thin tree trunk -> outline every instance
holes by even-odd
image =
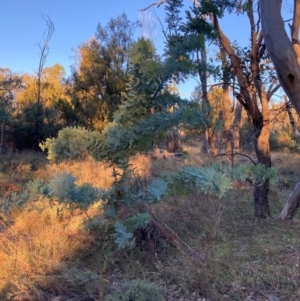
[[[201,84],[202,100],[202,109],[204,116],[209,117],[209,110],[208,105],[209,107],[207,88],[207,78],[206,69],[207,57],[205,43],[202,48],[200,50],[201,60],[198,56],[198,72]],[[209,121],[208,121],[202,136],[202,145],[201,152],[205,154],[208,154],[210,149],[209,142]]]
[[[208,154],[209,152],[209,138],[208,138],[209,136],[208,129],[206,128],[203,133],[202,136],[202,143],[201,152],[204,154]]]
[[[224,127],[223,131],[225,140],[225,144],[226,158],[228,161],[232,161],[232,145],[231,120],[230,114],[231,112],[231,99],[229,95],[229,85],[227,84],[223,84],[223,102],[222,100],[223,107],[222,114],[224,122]]]
[[[232,128],[232,149],[233,153],[241,151],[240,150],[240,131],[242,112],[243,108],[239,101],[237,101],[235,108],[233,125]]]
[[[5,116],[1,126],[1,131],[0,146],[0,154],[1,154],[3,150],[4,138],[4,134],[6,122],[5,118]]]
[[[217,156],[219,152],[217,145],[218,141],[217,137],[217,133],[214,132],[212,128],[209,128],[208,131],[208,135],[209,149],[209,153],[215,156]]]
[[[229,62],[227,61],[226,52],[223,46],[221,44],[220,47],[220,53],[222,62],[223,76],[223,81],[222,90],[223,94],[222,103],[222,115],[224,123],[223,134],[224,134],[225,142],[225,147],[226,157],[227,161],[231,161],[231,163],[233,159],[232,150],[232,143],[231,120],[231,102],[229,85],[231,73],[231,70]]]
[[[215,140],[216,154],[217,155],[221,153],[223,136],[223,129],[221,128],[217,128],[215,134]],[[219,114],[218,119],[219,121],[223,121],[224,120],[223,115],[223,111],[221,110]]]
[[[300,134],[297,128],[297,124],[291,110],[291,105],[289,104],[286,96],[284,96],[285,101],[286,105],[286,109],[289,117],[289,121],[292,129],[293,134],[295,138],[300,136]]]
[[[260,125],[255,128],[255,136],[256,138],[254,142],[255,146],[256,155],[258,160],[258,163],[262,164],[266,168],[271,168],[271,157],[269,145],[270,126],[264,126]],[[264,218],[270,214],[268,198],[269,186],[269,181],[267,180],[261,185],[255,186],[254,191],[254,205],[255,209],[254,213],[255,217]]]
[[[295,186],[295,187],[289,198],[286,203],[279,217],[280,220],[285,221],[293,218],[300,203],[300,182],[298,182]]]
[[[246,109],[248,114],[251,118],[255,137],[254,145],[258,161],[258,162],[267,168],[271,167],[271,159],[269,145],[269,140],[270,130],[268,100],[261,79],[259,72],[259,62],[264,50],[262,46],[263,33],[257,33],[252,7],[247,11],[251,27],[251,71],[254,84],[261,102],[261,111],[258,104],[256,96],[252,95],[243,72],[243,69],[241,59],[237,55],[229,40],[222,31],[219,25],[217,17],[213,16],[212,21],[215,28],[219,34],[219,39],[221,44],[224,48],[232,63],[234,71],[236,75],[240,89],[240,94],[237,95],[240,102]],[[263,218],[270,214],[268,201],[269,181],[266,181],[259,186],[256,186],[254,190],[254,199],[255,207],[254,214],[256,217]]]
[[[259,164],[261,164],[266,168],[271,168],[271,157],[269,141],[270,133],[270,111],[268,105],[268,100],[265,92],[263,88],[260,81],[259,81],[258,85],[261,85],[260,87],[257,87],[260,93],[260,97],[262,104],[262,111],[261,116],[257,116],[257,118],[253,120],[254,132],[255,139],[254,144],[257,158]],[[269,187],[269,180],[266,180],[262,185],[256,186],[255,185],[254,192],[255,217],[264,218],[270,214],[268,197]]]
[[[259,164],[261,164],[266,168],[271,168],[271,157],[269,141],[270,133],[270,121],[269,123],[270,112],[268,107],[268,103],[265,92],[262,96],[262,113],[261,117],[254,121],[254,131],[255,137],[254,144],[257,158]],[[267,180],[261,185],[255,186],[254,191],[254,203],[255,209],[254,213],[255,217],[264,218],[270,214],[268,197],[269,187],[269,180]]]

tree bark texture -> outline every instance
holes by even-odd
[[[280,82],[282,87],[298,113],[300,116],[300,68],[297,57],[299,45],[295,42],[293,46],[285,30],[283,20],[281,14],[281,8],[282,0],[259,0],[261,14],[263,35],[265,44],[273,62]],[[296,39],[295,35],[299,26],[299,1],[295,0],[295,13],[298,19],[297,23],[293,23],[292,35]]]

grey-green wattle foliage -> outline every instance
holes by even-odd
[[[147,227],[151,221],[151,216],[147,213],[139,213],[132,216],[121,222],[119,220],[115,225],[115,232],[112,236],[114,237],[114,240],[119,250],[120,249],[124,249],[129,247],[133,247],[135,244],[135,239],[133,233],[136,229],[143,229]]]
[[[241,182],[249,181],[252,185],[257,186],[263,185],[264,182],[268,180],[271,184],[275,184],[277,181],[277,173],[276,169],[272,168],[267,168],[261,164],[250,164],[252,165],[246,164],[238,164],[233,167],[228,163],[219,163],[211,165],[211,168],[228,176],[233,180],[238,180]]]
[[[135,124],[125,127],[121,124],[115,123],[110,123],[101,135],[101,139],[94,146],[90,147],[90,152],[95,159],[99,161],[108,161],[117,165],[127,159],[139,152],[147,151],[151,148],[153,140],[161,133],[166,131],[175,126],[180,129],[189,128],[198,128],[204,125],[205,120],[201,111],[193,103],[186,105],[171,112],[167,111],[154,113],[144,118],[138,120]]]
[[[76,178],[70,173],[61,172],[53,175],[46,184],[43,180],[37,179],[31,181],[27,184],[28,198],[31,199],[36,199],[42,196],[47,197],[51,199],[56,200],[63,205],[65,205],[71,208],[74,207],[86,208],[90,205],[101,199],[101,190],[93,187],[88,183],[81,185],[76,185]]]
[[[193,186],[206,194],[213,194],[220,198],[223,197],[228,190],[231,189],[231,185],[232,181],[227,175],[210,167],[202,168],[195,166],[188,166],[184,167],[177,177],[184,183],[189,185],[193,185]]]
[[[46,141],[39,143],[40,148],[44,151],[48,150],[48,159],[54,161],[66,159],[76,159],[78,158],[88,151],[89,148],[97,142],[100,138],[100,133],[97,131],[91,131],[86,129],[82,127],[66,127],[59,131],[57,138],[47,138]]]

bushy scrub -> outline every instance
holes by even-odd
[[[276,131],[272,133],[271,133],[269,141],[271,150],[276,151],[287,149],[293,149],[295,145],[295,141],[294,141],[292,136],[289,132],[285,130],[280,130],[282,131]]]
[[[57,138],[47,138],[46,141],[39,143],[40,148],[44,151],[48,150],[48,154],[47,158],[54,161],[66,159],[76,159],[80,157],[85,154],[87,150],[99,140],[100,140],[100,133],[97,131],[91,131],[81,127],[66,127],[58,132]]]
[[[124,283],[121,288],[112,294],[107,296],[104,301],[129,301],[133,300],[144,301],[161,301],[165,300],[164,295],[164,289],[155,284],[144,279],[137,279],[132,281]]]

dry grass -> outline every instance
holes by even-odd
[[[272,217],[262,221],[253,218],[252,187],[245,185],[237,185],[221,200],[199,193],[191,188],[190,192],[177,190],[165,202],[146,208],[153,217],[153,222],[147,231],[139,236],[137,247],[127,251],[116,252],[107,273],[107,290],[114,290],[123,279],[147,278],[165,287],[167,291],[166,300],[245,301],[293,301],[300,300],[300,241],[299,237],[300,221],[298,215],[293,221],[281,224],[275,220],[294,185],[299,179],[299,155],[279,152],[272,155],[273,164],[278,170],[279,184],[271,187],[270,202]],[[108,245],[108,236],[96,224],[96,229],[89,233],[85,226],[86,216],[82,211],[74,215],[66,212],[64,216],[57,216],[55,207],[49,207],[45,199],[34,204],[30,204],[21,212],[15,209],[10,216],[0,216],[0,300],[35,300],[42,301],[61,296],[62,300],[96,300],[99,287],[97,276],[102,268]],[[24,178],[40,177],[46,179],[54,172],[64,171],[71,172],[77,177],[79,184],[88,182],[97,187],[109,187],[113,181],[112,169],[90,158],[85,160],[64,162],[54,165],[47,164],[42,158],[38,158],[41,168],[32,168],[34,155],[28,153],[23,155],[19,153],[19,164],[15,158],[9,160],[0,168],[0,183],[16,183],[22,187]],[[131,161],[132,166],[140,176],[147,179],[164,174],[170,174],[181,166],[188,164],[200,165],[211,160],[200,155],[200,146],[197,140],[183,145],[184,157],[166,156],[159,151],[135,156]],[[88,214],[92,220],[100,215],[99,206],[93,206]],[[25,176],[18,176],[18,170],[24,170]]]
[[[44,199],[32,204],[30,204],[21,211],[14,209],[9,218],[1,213],[0,220],[0,287],[2,291],[2,300],[11,300],[9,298],[15,295],[15,301],[17,297],[25,294],[30,295],[36,300],[45,300],[45,294],[39,294],[33,292],[32,288],[36,287],[35,283],[37,278],[41,281],[54,274],[57,276],[56,285],[60,282],[61,274],[66,270],[66,262],[75,256],[79,251],[89,246],[89,235],[84,229],[84,223],[85,217],[82,213],[72,217],[69,212],[59,218],[56,206],[49,206],[48,201]],[[46,289],[51,289],[52,282],[48,288]]]

